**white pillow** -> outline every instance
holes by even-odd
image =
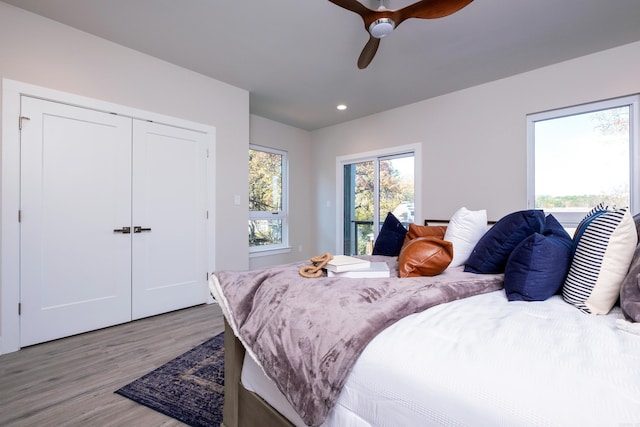
[[[452,243],[454,255],[449,267],[455,267],[463,265],[466,263],[474,248],[480,239],[487,231],[487,215],[486,210],[471,211],[463,207],[454,213],[448,225],[445,233],[444,240]]]
[[[574,245],[575,251],[571,265],[563,287],[563,298],[569,303],[575,306],[585,313],[596,314],[607,314],[615,304],[619,296],[621,284],[628,270],[638,241],[638,237],[634,221],[628,209],[607,210],[601,203],[593,209],[581,222],[577,229],[574,238]]]

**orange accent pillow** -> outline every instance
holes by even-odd
[[[409,241],[419,237],[435,237],[441,239],[443,239],[446,232],[447,226],[423,226],[410,223],[409,228],[404,240],[403,245],[406,245]]]
[[[434,237],[418,237],[413,239],[403,246],[398,258],[398,275],[400,278],[425,276],[434,276],[443,272],[449,265],[453,258],[453,243]]]

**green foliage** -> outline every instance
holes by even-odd
[[[413,201],[414,193],[413,182],[408,182],[401,179],[399,171],[394,168],[391,161],[385,160],[380,162],[380,180],[379,189],[380,197],[379,201],[380,205],[380,214],[381,220],[385,218],[387,212],[392,212],[397,206],[406,201]],[[370,161],[356,164],[355,207],[355,221],[372,221],[374,214],[374,162]]]
[[[278,154],[250,149],[249,152],[249,211],[278,211],[282,209],[282,184],[281,180],[282,170],[282,156]]]
[[[370,238],[374,233],[374,226],[373,222],[374,214],[374,160],[355,164],[355,183],[354,220],[359,223],[356,228],[358,245],[356,254],[366,254],[370,249]],[[379,164],[379,192],[380,220],[383,221],[387,213],[391,212],[403,202],[413,202],[414,196],[413,182],[401,179],[400,171],[394,168],[392,160],[381,160]]]
[[[276,153],[250,149],[249,154],[249,210],[256,212],[274,212],[282,210],[282,186],[283,156]],[[248,229],[250,246],[257,246],[274,244],[282,242],[282,221],[270,219],[255,219],[249,220]]]
[[[278,220],[249,220],[248,226],[249,232],[249,240],[250,246],[261,246],[282,243],[282,222]]]
[[[603,195],[582,195],[560,196],[541,195],[536,197],[535,203],[536,209],[557,209],[561,208],[569,210],[576,207],[576,210],[589,210],[598,204],[602,202],[609,206],[625,207],[629,205],[629,192],[625,194]]]

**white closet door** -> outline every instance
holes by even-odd
[[[133,235],[133,259],[132,315],[134,319],[207,302],[206,236],[206,173],[206,144],[205,135],[197,132],[150,122],[134,120],[133,129],[133,226],[136,231]]]
[[[21,242],[20,250],[21,298],[21,346],[28,345],[128,321],[131,317],[131,235],[113,231],[131,224],[131,119],[22,96],[22,114],[31,120],[24,120],[21,135]]]

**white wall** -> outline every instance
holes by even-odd
[[[235,195],[246,201],[248,194],[248,176],[247,153],[249,141],[249,93],[243,90],[115,44],[0,2],[0,77],[133,108],[215,127],[216,131],[215,202],[215,260],[213,264],[216,269],[248,269],[248,242],[246,234],[247,207],[233,204]],[[14,283],[10,284],[0,283],[0,290],[19,286]],[[17,126],[17,114],[15,120],[10,120],[1,126]],[[4,319],[15,314],[2,312]]]
[[[310,132],[286,125],[251,114],[250,121],[250,140],[252,144],[278,149],[286,151],[289,162],[289,241],[292,251],[286,254],[254,257],[250,261],[250,269],[298,261],[304,261],[314,256],[316,231],[315,226],[314,186],[313,181],[311,153],[311,136]]]
[[[425,217],[448,219],[461,205],[471,209],[487,209],[489,220],[496,220],[510,212],[526,208],[526,115],[532,113],[640,92],[640,42],[627,45],[402,107],[339,125],[312,132],[312,145],[317,196],[315,202],[318,209],[318,232],[316,252],[335,251],[336,156],[352,154],[391,146],[421,143],[423,147],[423,171],[422,212]],[[425,79],[426,84],[438,84]]]
[[[0,77],[45,87],[209,125],[216,127],[216,237],[216,269],[246,269],[248,265],[248,243],[246,237],[246,206],[234,206],[234,196],[239,195],[243,201],[248,197],[248,167],[246,162],[249,139],[249,96],[248,92],[93,36],[0,2]]]

